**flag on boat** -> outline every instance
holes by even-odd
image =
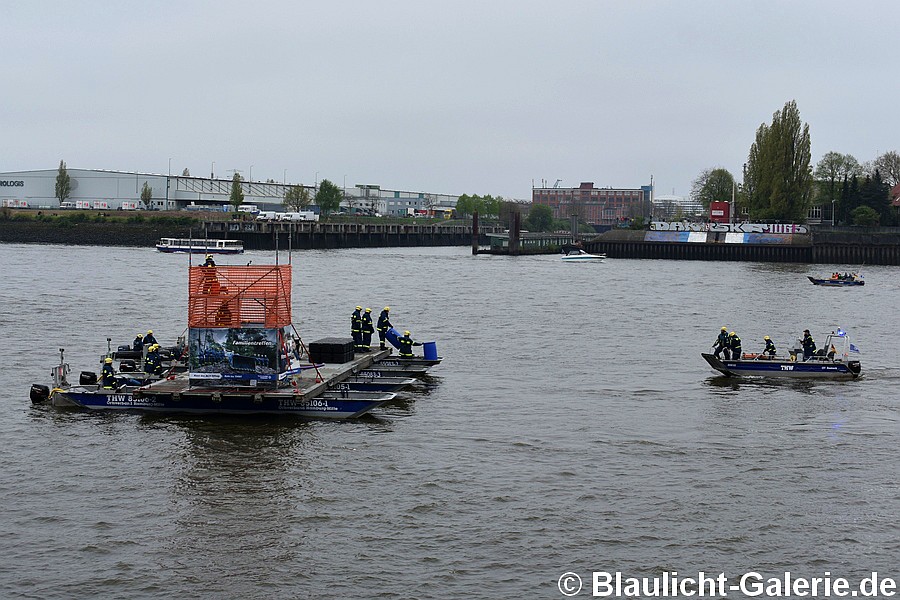
[[[849,348],[851,352],[861,353],[858,347],[852,343],[850,343]]]

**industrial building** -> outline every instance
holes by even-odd
[[[198,209],[227,210],[232,186],[232,178],[206,178],[189,176],[88,169],[66,168],[71,184],[71,192],[67,200],[75,208],[122,209],[147,208],[158,210]],[[454,195],[382,189],[379,185],[366,184],[345,188],[342,206],[351,211],[356,210],[393,216],[407,216],[417,209],[442,208],[454,208],[459,197]],[[0,200],[3,206],[54,209],[61,207],[55,191],[58,169],[0,172]],[[254,204],[262,210],[281,210],[285,192],[295,185],[300,185],[308,190],[311,198],[315,196],[317,186],[309,185],[252,181],[242,181],[245,204]],[[152,193],[149,208],[140,199],[145,183]]]
[[[552,209],[554,218],[563,220],[575,214],[584,222],[595,225],[613,225],[635,217],[650,217],[652,185],[632,189],[620,188],[595,188],[593,182],[583,182],[576,188],[557,187],[558,183],[552,187],[540,187],[532,189],[532,201],[535,205],[540,204],[547,205]]]

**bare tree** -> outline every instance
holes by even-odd
[[[871,164],[869,174],[873,174],[876,169],[880,172],[883,181],[891,186],[900,183],[900,155],[895,151],[888,151],[876,158]]]

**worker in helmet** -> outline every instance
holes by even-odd
[[[380,347],[381,350],[386,349],[385,341],[387,332],[392,326],[389,316],[390,308],[389,306],[385,306],[379,316],[377,323],[377,330],[379,335]]]
[[[159,352],[160,348],[159,344],[154,344],[149,347],[145,361],[145,371],[149,374],[160,376],[162,375],[163,371],[160,354]]]
[[[157,344],[157,341],[153,334],[152,330],[148,329],[147,333],[143,339],[143,344],[146,346]]]
[[[730,358],[730,353],[727,327],[723,326],[720,331],[713,346],[715,348],[714,355],[717,359],[720,353],[724,351],[724,357],[726,360]]]
[[[361,351],[362,347],[362,313],[361,315],[362,307],[357,305],[351,316],[351,333],[353,340],[355,351]]]
[[[805,329],[801,342],[804,356],[803,360],[806,361],[814,356],[817,348],[815,342],[808,329]]]
[[[217,265],[216,264],[211,254],[206,254],[204,264],[201,266],[206,267],[214,267]]]
[[[134,352],[142,353],[144,345],[143,335],[140,333],[138,333],[135,338],[132,344],[132,348]]]
[[[106,357],[101,371],[100,380],[101,386],[105,389],[116,389],[116,382],[114,369],[112,363],[113,362],[111,357]]]
[[[728,346],[730,350],[732,360],[737,360],[741,359],[742,355],[742,350],[741,339],[737,336],[736,332],[732,331],[729,335],[728,342]]]
[[[371,341],[374,330],[371,314],[371,308],[366,308],[362,316],[361,329],[362,340],[361,341],[361,351],[366,352],[371,352]]]
[[[773,358],[776,354],[776,348],[774,344],[771,340],[769,336],[764,336],[765,346],[763,353]]]
[[[399,356],[406,359],[413,358],[412,347],[415,346],[421,346],[422,343],[414,341],[411,337],[410,331],[406,330],[403,337],[398,340],[399,344]]]

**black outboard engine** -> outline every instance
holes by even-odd
[[[93,372],[87,371],[81,371],[79,379],[79,385],[93,385],[98,383],[97,374]]]
[[[125,372],[136,372],[137,368],[135,360],[128,359],[126,360],[121,360],[119,364],[119,371],[124,373]]]
[[[45,402],[49,399],[50,391],[49,387],[45,385],[33,384],[30,391],[30,398],[33,403],[41,403]]]

